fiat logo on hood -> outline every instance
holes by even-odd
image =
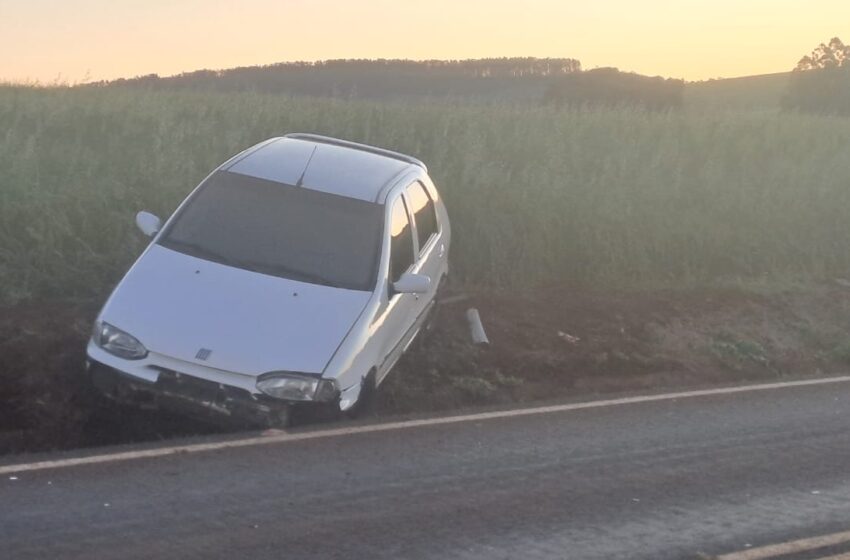
[[[202,348],[196,353],[195,358],[198,360],[205,361],[208,359],[212,352],[212,350],[204,348]]]

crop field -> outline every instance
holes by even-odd
[[[454,228],[453,280],[461,285],[492,289],[601,286],[619,289],[713,285],[740,282],[788,282],[850,275],[850,120],[756,112],[688,112],[656,113],[625,109],[559,110],[549,108],[357,102],[256,95],[152,92],[111,89],[44,89],[1,87],[0,92],[0,302],[7,304],[29,300],[102,298],[145,243],[133,224],[134,213],[144,208],[165,216],[216,164],[255,142],[291,131],[312,131],[379,145],[415,154],[427,163],[449,206]]]

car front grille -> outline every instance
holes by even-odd
[[[252,396],[248,391],[214,382],[167,369],[160,369],[160,374],[156,384],[157,389],[168,394],[183,396],[203,402],[214,403],[222,403],[230,399],[252,400]]]

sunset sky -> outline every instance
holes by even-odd
[[[850,43],[850,3],[846,0],[795,1],[787,0],[611,0],[607,1],[531,0],[245,0],[230,2],[214,0],[0,0],[0,80],[53,82],[107,79],[153,73],[166,75],[203,68],[215,69],[286,61],[337,58],[373,58],[450,59],[510,56],[575,57],[586,67],[611,66],[647,74],[696,79],[779,72],[791,69],[801,56],[835,35]]]

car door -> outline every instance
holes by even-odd
[[[424,294],[418,298],[416,308],[417,318],[421,318],[433,302],[440,281],[443,268],[443,261],[446,257],[446,249],[441,236],[440,226],[434,202],[426,187],[419,181],[414,181],[405,190],[405,197],[413,222],[417,251],[417,257],[413,272],[431,277],[431,289],[428,294]]]
[[[416,248],[413,228],[404,198],[400,193],[391,204],[391,211],[389,220],[390,246],[387,298],[387,306],[379,322],[379,328],[383,333],[381,340],[383,362],[378,366],[377,381],[380,382],[402,354],[415,333],[412,328],[419,302],[417,294],[402,294],[393,292],[392,285],[403,273],[412,271],[416,263],[415,254]]]

